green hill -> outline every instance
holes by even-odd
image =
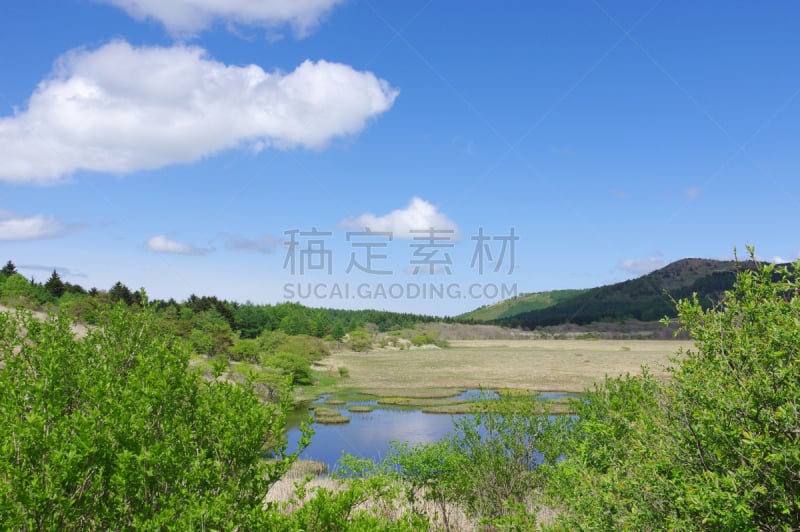
[[[544,309],[587,291],[583,289],[568,289],[566,290],[556,290],[524,294],[489,305],[485,305],[476,309],[455,317],[456,320],[488,322],[513,317],[522,313]]]
[[[537,308],[522,310],[515,305],[515,298],[473,311],[465,315],[502,325],[529,328],[562,324],[566,323],[581,324],[604,321],[622,321],[629,320],[652,321],[675,315],[673,299],[687,298],[696,292],[703,306],[710,306],[717,301],[723,292],[732,287],[738,268],[753,268],[753,263],[690,258],[677,261],[639,278],[586,290],[576,291],[570,296],[568,290],[558,301],[553,297],[549,303]],[[501,309],[494,318],[491,310],[495,308]]]

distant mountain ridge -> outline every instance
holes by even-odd
[[[583,290],[562,290],[521,296],[474,310],[458,317],[460,319],[481,321],[515,327],[532,328],[570,323],[583,325],[594,322],[631,320],[652,321],[676,314],[673,299],[687,298],[696,293],[703,306],[710,306],[718,300],[724,292],[732,287],[739,269],[753,269],[755,263],[693,258],[687,258],[675,262],[638,278],[595,288]],[[539,308],[531,308],[532,304],[540,304]]]

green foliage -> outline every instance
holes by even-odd
[[[114,303],[122,302],[126,305],[131,306],[134,302],[134,295],[128,287],[118,280],[108,292],[109,297],[111,302]]]
[[[410,341],[411,341],[412,345],[417,346],[421,346],[435,343],[434,342],[434,339],[425,334],[419,334],[421,335],[416,335],[412,337]]]
[[[234,342],[234,344],[229,351],[229,359],[237,361],[258,362],[261,354],[261,349],[258,341],[254,339],[239,339]]]
[[[44,286],[45,289],[52,297],[57,298],[61,297],[66,291],[66,285],[61,279],[59,275],[56,270],[53,270],[52,274]]]
[[[16,273],[18,273],[14,264],[10,259],[0,271],[0,275],[1,274],[7,278]]]
[[[342,321],[338,320],[334,323],[331,333],[331,337],[336,341],[340,341],[345,336],[346,332]]]
[[[675,490],[664,480],[671,467],[657,451],[661,445],[655,425],[661,414],[658,399],[661,395],[662,384],[645,374],[642,378],[621,378],[609,379],[573,403],[576,415],[560,443],[566,459],[557,464],[544,467],[548,491],[555,498],[554,505],[562,507],[558,525],[560,530],[611,530],[620,529],[643,530],[662,529],[669,517],[663,509],[659,510],[650,502],[675,496]]]
[[[280,369],[285,374],[290,376],[292,384],[299,385],[308,385],[313,384],[313,378],[310,366],[307,360],[298,354],[285,352],[281,352],[274,355],[270,355],[263,358],[263,363],[268,366]]]
[[[27,279],[19,273],[14,273],[6,279],[5,283],[2,290],[2,294],[6,300],[12,300],[21,298],[30,297],[33,295],[33,288]]]
[[[372,475],[364,478],[351,476],[335,490],[321,487],[308,488],[308,482],[300,483],[288,505],[296,507],[293,511],[263,513],[265,518],[260,529],[281,532],[313,531],[394,532],[431,531],[431,526],[425,518],[413,512],[404,512],[398,517],[396,508],[398,501],[399,491],[387,477]]]
[[[349,333],[347,337],[347,344],[350,349],[357,352],[361,352],[366,351],[372,347],[373,343],[373,336],[367,331],[363,329],[357,329]]]
[[[250,304],[246,304],[238,307],[234,312],[234,323],[235,327],[240,333],[242,338],[249,339],[257,338],[262,331],[273,328],[270,314],[265,306],[258,306]]]
[[[250,523],[265,519],[261,509],[265,491],[287,468],[295,455],[285,455],[282,440],[289,403],[263,404],[253,392],[252,386],[205,380],[187,367],[188,353],[181,342],[161,331],[149,309],[135,314],[120,305],[99,314],[100,327],[89,329],[83,339],[75,338],[66,314],[40,321],[25,312],[0,314],[0,505],[0,520],[4,528],[21,530],[194,529],[248,528]],[[281,459],[268,463],[260,458],[270,448]]]
[[[685,328],[696,341],[696,351],[687,351],[685,361],[675,370],[667,398],[674,407],[667,412],[669,434],[675,441],[675,455],[682,458],[682,465],[694,473],[682,482],[686,496],[679,501],[681,510],[717,528],[797,528],[800,524],[800,373],[800,287],[795,276],[787,268],[764,265],[755,270],[742,272],[720,308],[705,312],[696,298],[680,302],[677,310]]]
[[[678,319],[696,341],[696,348],[683,353],[672,370],[672,380],[662,383],[647,377],[610,380],[575,406],[578,416],[565,444],[566,459],[551,470],[551,491],[562,511],[559,521],[561,529],[712,530],[794,530],[800,526],[800,426],[796,405],[800,404],[800,295],[794,272],[800,263],[791,268],[762,265],[740,272],[735,285],[716,308],[704,309],[696,297],[678,302]]]
[[[305,335],[290,336],[281,331],[264,331],[257,340],[261,355],[262,363],[269,365],[270,356],[282,353],[287,353],[300,357],[308,363],[320,360],[331,353],[324,341],[317,338]]]
[[[546,459],[553,462],[560,451],[550,447],[559,440],[552,434],[560,433],[562,423],[550,420],[543,403],[530,398],[507,398],[491,399],[486,396],[475,405],[475,415],[455,419],[452,433],[442,441],[415,445],[394,442],[389,456],[380,464],[366,465],[350,459],[346,471],[352,474],[395,478],[404,489],[408,502],[426,500],[433,504],[446,530],[452,530],[452,509],[455,505],[489,529],[529,530],[535,523],[533,496],[540,488],[544,478],[539,474],[539,462]]]

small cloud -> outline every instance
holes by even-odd
[[[628,259],[620,261],[619,268],[623,270],[634,274],[641,275],[647,274],[664,266],[667,264],[660,252],[656,253],[649,257],[644,259]]]
[[[694,187],[688,187],[684,190],[684,194],[687,199],[691,201],[694,201],[698,199],[700,195],[700,192],[698,188]]]
[[[195,247],[169,239],[163,235],[156,235],[147,240],[147,247],[152,251],[160,253],[167,253],[187,255],[202,255],[207,253],[211,250],[204,248],[199,248]]]
[[[74,271],[69,268],[57,266],[50,266],[35,264],[23,264],[17,266],[17,270],[24,270],[41,271],[50,274],[55,270],[61,277],[79,277],[84,278],[88,277],[87,275],[78,271]]]
[[[266,254],[273,253],[280,243],[280,239],[268,234],[262,234],[256,239],[250,239],[240,235],[224,233],[221,236],[223,237],[225,249],[251,251]]]
[[[799,259],[800,259],[800,253],[794,255],[794,258],[790,259],[785,258],[780,256],[775,256],[770,259],[769,262],[773,264],[784,264],[791,263]]]
[[[21,241],[34,240],[58,237],[68,233],[72,229],[79,227],[77,226],[66,226],[53,217],[49,216],[38,215],[26,217],[17,216],[9,211],[0,211],[0,241]]]
[[[394,238],[409,239],[425,237],[420,231],[427,232],[433,229],[435,236],[453,240],[460,238],[460,233],[456,224],[430,203],[418,197],[413,197],[406,208],[396,210],[381,216],[377,216],[371,213],[366,213],[354,218],[347,218],[340,223],[341,227],[378,232],[390,232]]]

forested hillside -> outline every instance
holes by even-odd
[[[675,301],[688,298],[695,294],[703,307],[708,308],[720,299],[724,291],[732,287],[738,270],[752,269],[755,265],[751,262],[720,261],[705,259],[684,259],[638,278],[588,290],[544,308],[490,320],[501,325],[531,328],[569,323],[582,325],[594,322],[635,320],[644,321],[656,321],[666,316],[676,317]]]

